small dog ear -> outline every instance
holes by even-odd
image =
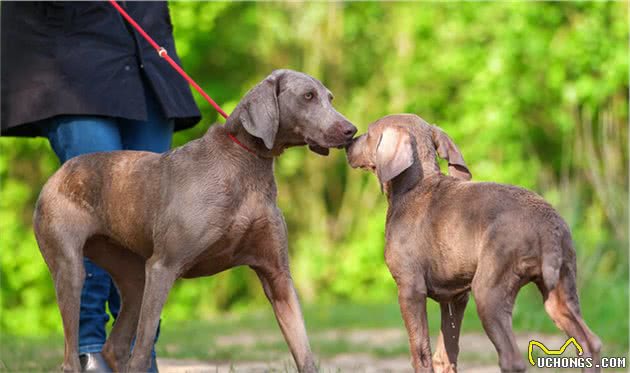
[[[449,175],[462,180],[471,180],[472,175],[467,166],[460,151],[454,143],[443,130],[436,126],[431,126],[432,132],[432,139],[435,147],[440,158],[448,160]]]
[[[240,111],[239,118],[243,126],[248,133],[263,140],[264,144],[268,149],[272,149],[274,145],[275,139],[279,126],[279,110],[277,93],[279,74],[274,72],[248,92],[240,105],[243,105],[243,110]]]
[[[411,137],[408,131],[398,128],[386,128],[382,133],[377,144],[375,161],[377,176],[382,184],[391,180],[410,167],[413,163],[413,151],[411,141]]]

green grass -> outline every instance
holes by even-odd
[[[162,333],[157,347],[159,356],[166,357],[196,359],[210,361],[276,361],[289,358],[288,349],[273,315],[270,306],[255,310],[217,316],[206,320],[192,320],[181,322],[163,320]],[[305,306],[304,313],[313,350],[320,359],[346,353],[366,353],[378,358],[388,358],[408,355],[408,347],[405,339],[390,344],[375,346],[345,339],[325,337],[326,332],[334,331],[340,335],[346,331],[376,329],[404,329],[398,304],[338,304],[327,306]],[[63,359],[63,338],[58,335],[43,337],[17,337],[2,335],[0,352],[3,364],[0,369],[4,371],[55,371]],[[514,323],[516,332],[559,333],[546,315],[541,304],[537,305],[533,298],[540,297],[534,288],[525,288],[520,296],[515,311]],[[589,307],[594,315],[603,312],[611,317],[619,317],[617,327],[605,327],[612,319],[587,320],[604,341],[604,356],[627,355],[627,312],[625,318],[615,313],[623,310],[604,307],[597,308]],[[481,326],[472,300],[468,305],[463,324],[463,333],[481,332]],[[434,343],[439,329],[439,306],[433,301],[428,302],[429,326]],[[488,356],[494,361],[494,355],[478,356],[470,353],[462,346],[461,361],[488,362]],[[219,338],[249,336],[247,348],[238,343],[217,343]]]
[[[63,337],[59,335],[54,335],[46,337],[17,337],[2,334],[0,337],[0,371],[41,372],[57,371],[63,359]]]

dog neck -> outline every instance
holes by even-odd
[[[444,176],[441,171],[439,165],[435,159],[436,153],[423,154],[423,156],[419,157],[415,147],[413,151],[414,160],[413,164],[399,175],[390,181],[382,185],[382,189],[390,202],[394,199],[405,194],[412,189],[426,185],[425,180],[434,179],[432,177],[437,175]]]
[[[416,186],[423,177],[423,171],[418,161],[414,161],[412,165],[390,181],[382,185],[383,192],[385,193],[389,201],[403,195]]]
[[[246,131],[237,115],[233,113],[227,120],[224,126],[227,132],[227,134],[234,146],[239,147],[244,151],[248,152],[249,156],[263,158],[271,159],[278,155],[274,151],[275,147],[271,150],[267,148],[262,140],[253,136]]]
[[[194,147],[195,151],[200,153],[196,156],[201,160],[213,164],[217,162],[227,162],[233,167],[231,173],[238,173],[236,169],[250,170],[242,174],[238,177],[252,176],[259,179],[263,173],[273,175],[274,157],[268,156],[261,156],[262,152],[254,154],[240,145],[234,142],[229,136],[232,132],[224,125],[212,125],[203,136],[184,145],[183,147]],[[233,136],[240,141],[244,141],[244,145],[255,151],[258,149],[254,147],[253,142],[249,144],[245,136]]]

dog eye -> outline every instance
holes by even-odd
[[[311,100],[313,97],[314,96],[312,92],[307,92],[309,93],[304,94],[304,98],[307,100]]]

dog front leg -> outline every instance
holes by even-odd
[[[461,324],[469,296],[469,292],[449,302],[440,302],[441,312],[441,329],[438,341],[436,347],[436,351],[433,357],[433,364],[436,372],[443,373],[455,373],[457,370],[457,359],[459,351],[459,340]]]
[[[291,277],[288,267],[283,269],[279,268],[266,269],[260,268],[254,268],[262,284],[264,291],[272,306],[278,323],[291,351],[300,372],[315,372],[317,371],[309,343],[299,302]]]
[[[408,333],[410,346],[410,351],[412,355],[412,362],[415,372],[433,372],[430,343],[426,310],[426,291],[423,287],[419,288],[416,284],[401,284],[399,281],[398,285],[399,293],[398,298],[402,316]]]
[[[146,372],[150,364],[151,351],[155,338],[162,309],[172,286],[177,278],[177,273],[173,268],[165,266],[162,260],[152,258],[146,262],[145,277],[145,285],[136,336],[136,341],[130,358],[127,365],[126,372]]]

